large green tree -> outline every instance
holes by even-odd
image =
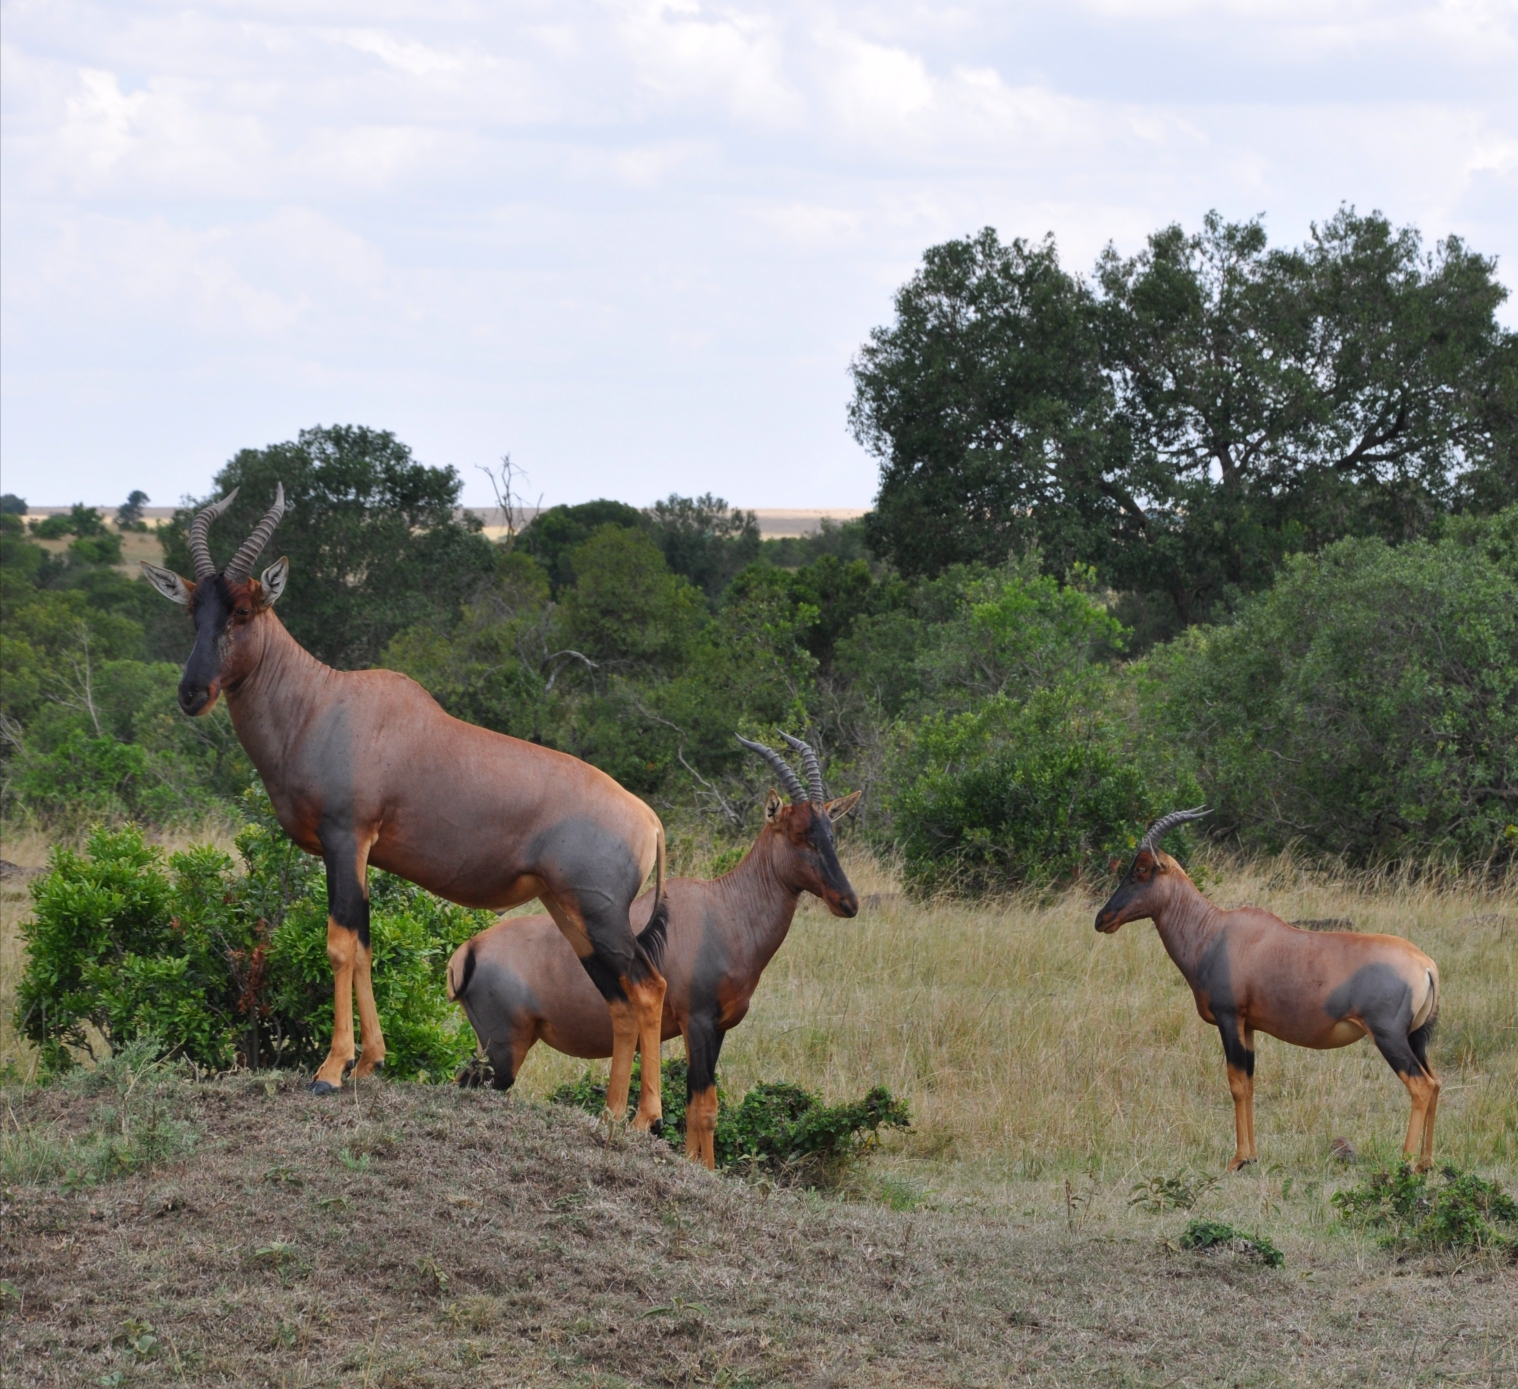
[[[189,574],[188,527],[196,508],[238,487],[236,503],[211,527],[212,558],[226,563],[270,504],[277,483],[283,483],[288,509],[261,563],[286,555],[291,561],[289,585],[279,611],[293,635],[317,657],[342,669],[372,665],[389,639],[404,628],[427,622],[446,629],[494,572],[495,556],[476,518],[460,508],[461,480],[454,468],[423,466],[393,433],[359,426],[328,426],[303,430],[295,441],[241,451],[217,474],[211,496],[176,513],[173,523],[161,531],[168,565]]]
[[[1056,562],[1084,557],[1098,536],[1116,526],[1123,493],[1110,476],[1124,455],[1109,431],[1110,389],[1102,370],[1097,305],[1088,288],[1061,268],[1053,239],[1003,244],[989,227],[975,236],[929,248],[920,269],[895,297],[896,321],[873,331],[852,365],[855,388],[849,420],[856,437],[881,460],[881,489],[866,528],[871,547],[908,576],[935,575],[954,563],[1000,563],[1011,551],[1039,543]]]
[[[1134,502],[1107,570],[1121,586],[1165,593],[1182,623],[1194,622],[1268,584],[1285,553],[1317,549],[1344,535],[1375,535],[1394,542],[1418,536],[1452,503],[1461,474],[1488,466],[1499,449],[1504,335],[1493,315],[1505,296],[1492,263],[1451,238],[1426,253],[1416,230],[1344,209],[1295,249],[1271,249],[1259,220],[1231,225],[1213,213],[1195,235],[1173,225],[1153,235],[1142,252],[1125,260],[1109,247],[1096,271],[1104,296],[1105,356],[1118,393],[1116,425],[1133,441]]]
[[[1003,245],[992,231],[929,249],[921,269],[897,295],[895,323],[875,330],[854,363],[853,430],[881,461],[881,487],[870,525],[871,545],[909,574],[938,574],[954,563],[995,562],[1036,543],[1054,571],[1089,561],[1109,583],[1160,605],[1159,629],[1208,619],[1269,584],[1284,556],[1354,533],[1398,541],[1426,533],[1443,511],[1500,507],[1515,488],[1518,350],[1494,316],[1505,295],[1492,262],[1451,238],[1426,251],[1416,230],[1344,208],[1298,248],[1272,250],[1259,220],[1231,224],[1213,213],[1193,235],[1174,225],[1155,233],[1137,256],[1102,255],[1090,286],[1060,268],[1052,241]]]

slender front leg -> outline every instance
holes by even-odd
[[[1219,1013],[1216,1018],[1223,1043],[1229,1088],[1235,1104],[1236,1152],[1226,1171],[1235,1172],[1258,1157],[1254,1137],[1253,1110],[1253,1082],[1254,1064],[1253,1031],[1247,1028],[1236,1014]]]
[[[710,1169],[714,1168],[714,1138],[718,1109],[718,1096],[715,1077],[717,1062],[725,1035],[719,1026],[717,1013],[713,1010],[691,1015],[687,1023],[685,1036],[687,1053],[688,1073],[685,1152],[689,1160],[701,1162]]]
[[[328,955],[334,971],[334,1021],[331,1047],[311,1086],[314,1093],[323,1094],[338,1090],[355,1056],[353,1007],[356,990],[363,1055],[356,1073],[361,1076],[372,1074],[383,1062],[386,1051],[371,984],[372,948],[370,938],[370,912],[367,888],[367,844],[348,825],[327,822],[320,829],[329,900]]]
[[[334,1024],[329,1054],[313,1079],[310,1089],[318,1095],[338,1091],[355,1054],[353,1023],[353,991],[354,961],[357,950],[357,933],[328,917],[327,952],[334,976]]]

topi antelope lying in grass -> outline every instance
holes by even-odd
[[[1254,1032],[1261,1031],[1296,1045],[1320,1049],[1342,1047],[1369,1035],[1409,1091],[1413,1105],[1403,1153],[1423,1171],[1430,1167],[1439,1083],[1428,1065],[1426,1050],[1439,1006],[1439,976],[1435,962],[1408,942],[1394,936],[1300,930],[1261,908],[1247,907],[1222,912],[1207,901],[1175,860],[1157,848],[1162,836],[1177,825],[1207,813],[1201,809],[1166,814],[1144,834],[1128,875],[1096,917],[1096,930],[1111,934],[1128,921],[1152,918],[1166,950],[1192,988],[1200,1017],[1220,1030],[1236,1120],[1236,1151],[1229,1172],[1257,1159],[1253,1119]]]
[[[832,825],[856,804],[861,793],[826,802],[817,758],[805,742],[782,735],[801,755],[809,784],[806,789],[779,754],[760,744],[739,740],[768,761],[791,796],[789,805],[772,789],[766,804],[764,829],[744,860],[728,874],[711,881],[675,877],[666,883],[667,923],[659,964],[667,981],[661,1038],[684,1035],[688,1063],[687,1156],[714,1167],[714,1135],[718,1107],[715,1072],[725,1033],[742,1021],[763,970],[784,941],[802,891],[821,897],[835,917],[854,918],[859,900],[838,862]],[[545,916],[502,920],[462,945],[449,963],[449,994],[462,1006],[489,1057],[496,1089],[510,1089],[530,1048],[540,1039],[561,1052],[588,1059],[609,1056],[613,1039],[606,1010],[553,923]],[[635,925],[647,919],[654,903],[647,894],[632,906]],[[657,1052],[644,1051],[644,1089],[657,1073]]]
[[[236,733],[266,787],[280,823],[296,844],[325,863],[329,905],[327,951],[335,979],[332,1045],[310,1088],[318,1094],[337,1091],[354,1062],[353,1003],[357,997],[362,1052],[355,1074],[368,1075],[384,1061],[385,1045],[373,995],[367,868],[371,863],[464,906],[504,909],[538,897],[551,914],[614,1042],[608,1102],[621,1114],[637,1044],[657,1047],[665,981],[632,929],[628,910],[651,869],[656,873],[652,904],[641,915],[662,926],[663,828],[655,812],[598,769],[565,754],[464,723],[448,715],[419,684],[388,670],[334,671],[296,643],[272,610],[288,582],[288,562],[282,558],[254,580],[251,568],[286,510],[281,486],[270,510],[221,572],[207,548],[209,525],[230,505],[236,491],[198,513],[189,529],[195,579],[144,563],[149,582],[188,612],[196,636],[177,691],[180,709],[190,717],[206,714],[224,692]],[[651,1128],[661,1117],[659,1085],[642,1086],[636,1125]]]

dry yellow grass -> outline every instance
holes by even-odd
[[[842,1098],[880,1082],[911,1101],[916,1132],[890,1144],[884,1170],[912,1176],[946,1196],[986,1194],[1022,1182],[1099,1172],[1108,1184],[1185,1166],[1218,1173],[1233,1152],[1232,1109],[1216,1030],[1200,1022],[1189,991],[1148,922],[1130,924],[1109,938],[1092,929],[1096,903],[1076,892],[1051,903],[916,903],[902,896],[892,873],[858,857],[848,867],[866,905],[856,921],[835,920],[809,897],[782,951],[766,973],[748,1018],[726,1041],[721,1068],[724,1087],[739,1092],[758,1081],[787,1078]],[[1215,865],[1205,878],[1208,895],[1221,906],[1258,903],[1289,919],[1349,917],[1359,929],[1407,936],[1440,962],[1444,1006],[1430,1058],[1443,1079],[1437,1156],[1511,1176],[1518,1153],[1518,895],[1512,891],[1324,878],[1284,861],[1260,865]],[[1330,1053],[1309,1051],[1260,1037],[1256,1100],[1262,1172],[1322,1173],[1333,1138],[1344,1135],[1363,1155],[1395,1159],[1408,1118],[1406,1091],[1368,1041]],[[518,1083],[540,1095],[580,1067],[538,1046]]]

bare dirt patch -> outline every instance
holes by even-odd
[[[1351,1236],[1288,1240],[1286,1268],[1272,1271],[1231,1253],[1193,1254],[1176,1246],[1172,1220],[1138,1218],[1106,1230],[1082,1222],[1077,1202],[1016,1219],[966,1206],[905,1211],[760,1186],[691,1168],[657,1140],[607,1131],[580,1114],[484,1092],[380,1082],[318,1101],[285,1075],[174,1082],[175,1115],[200,1135],[191,1153],[152,1170],[72,1191],[66,1179],[6,1188],[0,1218],[0,1334],[7,1385],[718,1385],[1061,1384],[1198,1385],[1512,1383],[1518,1371],[1518,1271],[1492,1257],[1398,1260]],[[99,1098],[72,1086],[6,1090],[6,1133],[60,1141],[97,1123]]]

